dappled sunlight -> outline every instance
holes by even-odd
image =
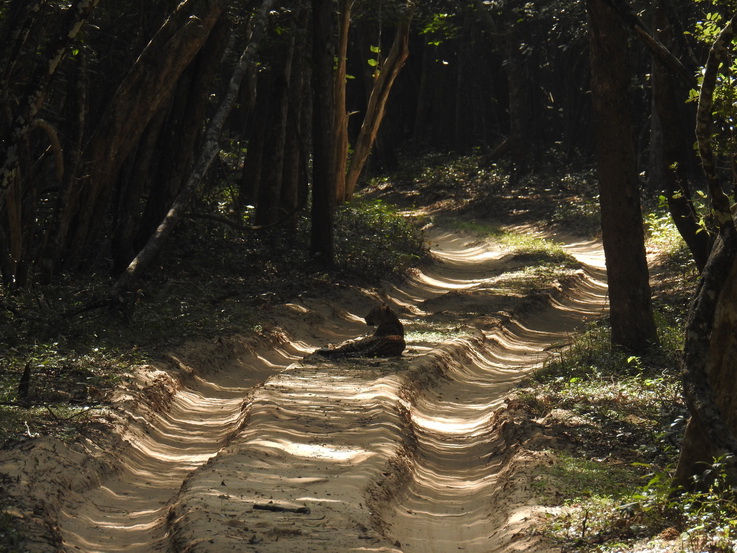
[[[497,315],[497,308],[512,296],[498,290],[497,279],[504,273],[505,249],[473,235],[432,231],[430,237],[436,262],[400,286],[388,284],[381,299],[395,307],[408,327],[443,313],[457,337],[452,339],[439,332],[408,332],[408,350],[402,359],[356,359],[332,361],[310,354],[318,344],[342,341],[368,332],[362,312],[375,298],[359,298],[347,306],[320,299],[283,305],[284,316],[295,323],[288,336],[266,347],[252,348],[232,360],[232,370],[196,371],[179,359],[177,363],[193,373],[188,386],[178,390],[167,410],[143,411],[135,417],[122,470],[94,490],[84,505],[65,511],[61,523],[66,547],[87,551],[163,552],[171,534],[204,552],[238,551],[251,542],[263,553],[320,550],[326,542],[341,543],[341,551],[445,553],[459,549],[479,553],[505,550],[493,540],[507,520],[507,514],[494,511],[489,501],[505,466],[506,443],[493,429],[506,392],[548,358],[551,344],[564,344],[584,318],[601,315],[607,290],[596,265],[578,278],[575,290],[540,302],[527,314]],[[465,308],[486,319],[486,327],[463,329],[464,319],[452,319]],[[589,253],[590,244],[580,243],[568,248],[587,262],[598,263],[598,257]],[[211,545],[204,536],[216,536]]]

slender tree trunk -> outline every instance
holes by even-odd
[[[392,47],[386,59],[381,67],[381,71],[375,82],[369,101],[364,119],[356,143],[346,179],[346,199],[351,199],[362,171],[369,156],[385,113],[387,101],[393,85],[409,54],[408,40],[410,28],[416,5],[410,2],[406,6],[399,22]]]
[[[279,62],[274,65],[275,74],[268,98],[268,106],[269,116],[266,131],[262,173],[255,216],[256,225],[263,226],[270,226],[279,220],[282,209],[281,202],[288,115],[290,79],[293,60],[296,35],[296,17],[291,22],[290,38],[288,43],[273,47],[281,50],[278,56]]]
[[[307,195],[300,196],[308,185],[306,172],[306,168],[309,157],[306,141],[306,130],[303,123],[305,116],[304,112],[309,100],[309,85],[308,58],[306,54],[307,36],[307,27],[309,20],[309,10],[303,7],[298,19],[297,34],[297,42],[295,48],[295,59],[292,64],[292,73],[290,77],[290,86],[288,102],[288,114],[283,176],[281,191],[281,206],[288,213],[295,213],[290,222],[292,230],[296,230],[297,208]]]
[[[529,153],[527,135],[529,108],[531,101],[528,93],[529,85],[525,77],[523,56],[520,52],[520,41],[516,36],[515,29],[518,23],[513,19],[517,16],[507,13],[505,19],[509,20],[502,30],[490,13],[488,8],[482,0],[474,0],[478,11],[483,21],[495,38],[499,50],[504,53],[504,69],[507,75],[509,107],[508,111],[510,134],[503,144],[503,153],[508,153],[515,162],[525,159]],[[506,3],[506,9],[513,7],[513,3]]]
[[[644,245],[644,236],[630,117],[631,111],[629,99],[630,73],[627,64],[627,48],[625,31],[616,15],[603,0],[587,0],[592,56],[592,88],[597,130],[597,154],[603,243],[605,252],[609,286],[610,314],[613,344],[633,352],[642,352],[658,340],[652,309],[649,277]]]
[[[684,134],[684,100],[686,95],[680,80],[676,79],[673,73],[659,58],[655,57],[653,63],[652,88],[654,106],[662,128],[662,158],[660,162],[660,170],[663,180],[663,189],[673,221],[690,250],[699,271],[702,271],[707,261],[709,249],[709,239],[707,233],[701,231],[697,215],[692,202],[688,178],[688,170],[691,163],[687,156],[693,156],[692,137]],[[672,43],[672,31],[661,4],[663,0],[659,0],[654,5],[657,36],[666,47]]]
[[[5,202],[5,198],[9,188],[17,177],[20,161],[20,149],[23,142],[32,128],[37,115],[45,100],[48,92],[48,88],[71,43],[75,40],[79,32],[100,0],[78,0],[69,7],[63,15],[64,21],[60,28],[65,29],[47,50],[45,67],[32,82],[27,91],[11,130],[4,149],[0,158],[0,212],[2,212]]]
[[[333,216],[336,194],[334,118],[334,85],[333,63],[335,52],[333,43],[332,4],[331,0],[311,0],[313,19],[312,49],[313,57],[313,126],[312,130],[313,152],[313,184],[311,225],[311,254],[325,265],[332,265],[334,253]]]
[[[336,195],[336,202],[340,204],[347,200],[346,179],[349,146],[348,135],[348,115],[346,109],[347,59],[349,33],[353,0],[339,0],[339,13],[337,59],[334,88],[335,98],[334,103],[335,107],[334,130],[336,145],[335,163]]]
[[[239,196],[238,203],[243,209],[247,204],[252,206],[258,202],[258,196],[262,181],[266,131],[269,124],[267,109],[254,109],[249,118],[247,131],[248,143],[243,169],[239,184]],[[271,88],[273,74],[263,71],[256,76],[256,97],[267,96]],[[260,104],[268,103],[267,97]]]

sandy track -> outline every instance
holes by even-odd
[[[140,405],[141,392],[118,400],[132,415],[109,475],[99,474],[99,485],[76,486],[86,491],[65,493],[57,522],[65,551],[103,552],[210,551],[302,552],[391,551],[399,552],[512,551],[518,546],[531,547],[522,533],[534,512],[509,484],[515,467],[514,444],[498,418],[506,392],[548,356],[546,347],[564,342],[584,317],[598,317],[604,308],[603,257],[597,244],[572,244],[567,248],[589,267],[551,301],[509,297],[499,293],[498,279],[518,264],[494,244],[474,236],[434,230],[429,235],[437,261],[403,287],[386,289],[386,298],[399,310],[408,330],[427,321],[454,324],[463,336],[440,345],[418,336],[402,360],[334,362],[305,356],[317,346],[367,332],[361,316],[377,301],[376,295],[355,291],[332,298],[308,299],[284,306],[274,314],[272,339],[253,344],[236,337],[193,346],[173,357],[174,371],[143,366],[137,380],[139,392],[159,386],[168,392]],[[170,375],[188,375],[181,382]],[[512,318],[499,311],[513,309]]]
[[[338,552],[357,551],[432,552],[532,550],[534,539],[522,536],[534,510],[499,485],[499,477],[508,478],[513,451],[507,435],[495,428],[495,418],[509,389],[547,357],[546,347],[564,342],[584,317],[600,317],[606,299],[600,266],[578,276],[574,286],[551,303],[532,302],[531,312],[500,325],[494,309],[510,298],[498,298],[496,281],[510,262],[496,246],[469,236],[433,233],[434,252],[439,261],[409,284],[390,293],[392,301],[420,320],[438,311],[440,317],[452,317],[449,306],[476,312],[475,322],[486,329],[435,347],[410,342],[412,352],[403,360],[332,362],[309,357],[272,378],[254,394],[245,431],[206,466],[194,472],[175,503],[171,522],[177,551]],[[591,244],[569,247],[590,263],[599,261]]]

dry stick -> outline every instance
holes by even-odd
[[[212,162],[220,151],[219,141],[223,126],[236,101],[241,82],[249,65],[260,45],[268,15],[275,0],[264,0],[261,6],[250,42],[243,52],[234,70],[226,94],[211,121],[205,134],[204,146],[196,163],[186,182],[169,211],[155,232],[111,288],[111,296],[115,298],[132,287],[136,280],[147,270],[162,248],[164,243],[182,217],[196,191],[197,185],[201,182]]]

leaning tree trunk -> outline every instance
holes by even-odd
[[[719,228],[719,235],[702,275],[688,315],[683,358],[684,395],[691,415],[687,428],[675,477],[675,483],[687,489],[694,487],[693,477],[703,472],[704,464],[709,464],[721,457],[733,483],[737,481],[737,391],[735,387],[737,368],[737,273],[737,234],[728,199],[720,183],[711,142],[713,97],[719,71],[730,54],[728,49],[735,35],[735,15],[729,22],[711,47],[705,68],[698,102],[696,133],[700,158],[708,186],[710,203]]]
[[[180,220],[195,194],[198,185],[204,177],[212,162],[220,150],[220,137],[224,125],[237,99],[240,85],[252,59],[260,46],[264,28],[274,0],[264,0],[261,6],[252,38],[240,57],[232,75],[225,95],[209,124],[204,137],[204,144],[197,161],[181,191],[166,216],[150,239],[115,282],[111,290],[111,296],[115,298],[130,290],[133,285],[149,267],[157,257],[166,241]]]
[[[345,196],[346,200],[350,200],[366,162],[370,154],[384,116],[388,99],[393,85],[409,54],[408,40],[410,28],[415,9],[414,2],[409,2],[405,8],[398,25],[393,44],[387,57],[381,67],[381,71],[376,80],[370,96],[364,119],[359,132],[346,179],[346,189]]]
[[[636,167],[631,128],[629,96],[630,74],[627,64],[626,34],[616,15],[603,0],[587,0],[591,43],[592,85],[594,108],[597,119],[597,153],[603,245],[605,253],[609,288],[612,343],[632,352],[642,352],[658,340],[652,308]]]
[[[181,3],[148,44],[120,86],[98,124],[85,157],[89,170],[81,180],[65,192],[64,206],[57,236],[57,258],[73,266],[78,263],[108,208],[114,186],[123,162],[134,149],[152,118],[170,99],[178,79],[204,44],[222,12],[223,0],[186,0]]]
[[[220,18],[203,48],[178,82],[170,108],[165,110],[167,114],[164,128],[158,137],[156,171],[148,175],[149,191],[144,210],[136,224],[131,246],[134,251],[130,257],[121,260],[124,264],[115,274],[124,270],[136,254],[152,235],[166,214],[185,182],[195,162],[196,147],[203,133],[202,122],[206,120],[212,86],[229,39],[230,22],[225,18]]]

